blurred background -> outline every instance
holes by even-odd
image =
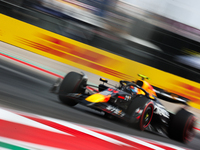
[[[199,13],[198,5],[200,2],[196,0],[189,1],[183,0],[164,0],[161,2],[158,0],[16,0],[1,0],[0,13],[10,16],[17,19],[61,35],[92,46],[121,56],[129,59],[152,67],[196,82],[200,83],[200,54],[199,43],[200,39],[199,34],[200,34]]]
[[[189,1],[171,0],[169,1],[165,0],[161,2],[157,0],[90,0],[8,0],[2,0],[1,13],[5,14],[40,27],[87,44],[115,53],[122,56],[151,66],[200,83],[199,73],[200,69],[199,46],[199,36],[200,32],[199,17],[198,0]],[[8,2],[12,4],[11,6],[3,2]],[[19,9],[15,9],[16,5]]]
[[[96,84],[100,76],[107,78],[114,84],[119,79],[135,80],[138,73],[146,75],[151,78],[148,82],[160,90],[170,90],[176,94],[170,97],[175,99],[179,96],[185,100],[191,99],[196,105],[188,105],[195,107],[195,114],[200,118],[199,114],[200,104],[200,40],[200,11],[198,7],[200,3],[198,0],[121,0],[0,0],[0,44],[3,45],[0,50],[1,58],[5,57],[1,62],[1,80],[0,93],[2,98],[1,103],[7,105],[41,114],[77,122],[88,123],[88,119],[92,126],[93,124],[107,129],[107,123],[96,121],[96,114],[90,118],[86,119],[78,115],[86,115],[80,111],[89,112],[80,106],[78,109],[70,109],[60,104],[56,95],[48,92],[51,85],[57,77],[62,77],[71,70],[79,72],[83,70],[93,79],[89,82]],[[3,60],[9,57],[11,60],[26,62],[18,66],[16,62],[10,64]],[[199,146],[199,138],[189,145],[194,149]],[[121,128],[117,131],[125,131],[129,134],[136,134],[131,131]],[[11,72],[7,73],[6,68],[15,68]],[[111,124],[108,129],[116,129],[117,127]],[[172,107],[171,103],[167,106],[173,109],[173,113],[177,107]],[[23,64],[30,64],[24,68]],[[198,121],[198,132],[200,124]],[[148,138],[153,138],[150,134]],[[160,140],[160,136],[155,138]],[[37,70],[34,68],[43,68]],[[47,71],[50,75],[47,77]],[[140,136],[141,132],[137,134]]]

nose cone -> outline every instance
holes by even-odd
[[[99,93],[95,93],[97,94],[94,94],[86,98],[85,100],[89,102],[95,103],[104,102],[108,102],[111,96],[112,95],[106,95],[106,96]]]

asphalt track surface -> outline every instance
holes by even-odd
[[[54,82],[58,78],[48,73],[42,72],[42,71],[17,62],[4,57],[0,57],[0,107],[10,108],[13,109],[32,113],[55,118],[63,120],[82,124],[101,128],[115,131],[146,138],[164,142],[173,144],[178,146],[199,150],[199,135],[196,136],[191,142],[187,144],[183,144],[174,140],[144,131],[144,132],[139,131],[134,129],[130,127],[125,123],[117,120],[108,120],[104,118],[102,113],[90,109],[80,105],[73,107],[69,107],[62,104],[58,99],[56,95],[49,92],[50,87]],[[74,68],[70,66],[49,60],[40,56],[36,56],[35,54],[28,54],[32,56],[29,60],[33,59],[33,55],[35,55],[37,62],[41,65],[47,64],[63,73],[66,73],[72,70],[77,71],[81,71],[80,69]],[[86,72],[90,80],[89,81],[96,84],[99,83],[98,80],[99,76],[91,74]],[[21,54],[27,52],[21,50]],[[115,83],[114,81],[110,81],[111,83]],[[53,63],[55,66],[49,64]],[[25,53],[26,57],[29,56]]]

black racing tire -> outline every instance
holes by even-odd
[[[58,94],[60,95],[58,96],[60,101],[64,104],[68,105],[69,106],[74,106],[79,103],[74,99],[68,98],[65,95],[69,93],[84,93],[85,91],[86,90],[82,87],[87,84],[87,79],[83,78],[83,75],[75,72],[69,72],[64,78],[60,86]]]
[[[182,108],[171,118],[169,125],[169,129],[168,134],[169,132],[169,137],[175,140],[185,143],[187,143],[192,140],[192,139],[195,135],[194,126],[195,126],[196,118],[193,114],[189,112]]]
[[[130,120],[131,126],[132,126],[142,131],[146,129],[150,123],[152,119],[153,115],[154,105],[152,101],[153,100],[150,100],[144,96],[139,96],[135,98],[134,98],[132,102],[129,106],[127,110],[127,114],[131,116],[132,116]],[[140,121],[136,122],[138,123],[132,122],[132,119],[134,120],[136,118],[132,118],[133,116],[134,113],[137,108],[139,108],[143,109],[143,111],[138,119]]]

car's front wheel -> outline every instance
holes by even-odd
[[[144,109],[140,118],[139,125],[140,130],[145,130],[150,123],[152,119],[153,115],[153,104],[154,103],[151,102],[147,103]]]
[[[63,103],[69,106],[74,106],[78,103],[75,99],[69,98],[66,96],[68,93],[82,93],[86,90],[82,87],[84,87],[85,84],[86,86],[87,79],[82,77],[84,76],[83,75],[75,72],[69,72],[64,78],[60,86],[58,94],[59,94],[59,100]]]
[[[139,96],[135,98],[129,106],[127,110],[127,114],[131,116],[130,122],[132,125],[134,127],[138,129],[143,131],[144,130],[147,128],[151,121],[153,116],[153,112],[154,106],[152,101],[147,98],[143,96]],[[136,119],[137,120],[136,123],[131,121]]]

